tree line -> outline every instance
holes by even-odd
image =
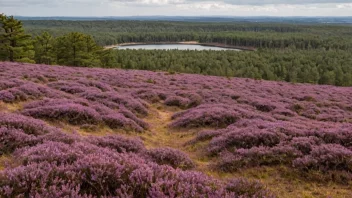
[[[47,31],[56,36],[60,36],[69,32],[82,32],[91,35],[99,45],[104,46],[132,42],[168,42],[191,41],[198,41],[204,43],[218,43],[230,45],[263,48],[285,48],[289,47],[297,49],[320,49],[318,48],[352,50],[352,31],[351,27],[347,25],[317,24],[293,24],[271,23],[255,23],[223,22],[219,23],[211,22],[178,22],[156,21],[71,21],[49,20],[30,20],[24,22],[25,31],[32,35],[39,35],[43,31]]]
[[[105,66],[113,64],[110,60],[116,55],[112,53],[112,50],[104,50],[104,48],[98,45],[95,41],[92,36],[77,32],[70,32],[57,37],[54,37],[46,31],[35,37],[25,33],[22,22],[17,20],[12,16],[7,16],[1,13],[0,18],[0,61],[24,62],[53,65],[56,64],[60,65],[79,66]]]
[[[299,83],[326,84],[342,86],[352,86],[352,58],[349,52],[341,50],[297,50],[287,49],[283,50],[269,49],[271,50],[245,51],[198,51],[190,50],[186,51],[182,50],[119,50],[115,52],[117,63],[113,68],[134,69],[140,69],[145,70],[187,73],[233,77],[241,77]]]

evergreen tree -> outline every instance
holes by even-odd
[[[99,50],[97,53],[98,56],[100,60],[101,65],[99,66],[103,67],[107,67],[109,68],[113,67],[117,67],[118,63],[117,62],[117,50],[110,49],[108,50]],[[133,69],[132,63],[132,61],[129,69]]]
[[[33,43],[30,35],[25,34],[22,26],[22,22],[17,20],[12,16],[7,17],[6,15],[0,13],[0,29],[1,27],[0,36],[0,60],[7,61],[16,62],[14,61],[23,62],[27,62],[34,63],[34,56]]]
[[[79,66],[99,66],[100,62],[99,58],[97,54],[98,50],[100,49],[94,41],[92,37],[81,33],[73,32],[57,38],[56,43],[55,49],[56,47],[57,58],[58,64],[62,65]]]
[[[41,35],[36,37],[35,42],[34,48],[35,50],[35,59],[36,63],[42,63],[50,65],[55,63],[54,48],[53,44],[54,40],[54,38],[47,32],[45,32]]]

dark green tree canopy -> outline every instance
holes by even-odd
[[[0,29],[1,27],[0,36],[0,60],[8,61],[15,62],[13,61],[22,62],[34,62],[33,58],[34,56],[33,43],[30,35],[24,33],[24,30],[22,26],[22,22],[17,20],[12,16],[7,16],[3,14],[0,14]]]
[[[47,32],[45,32],[41,35],[40,35],[35,38],[35,46],[34,44],[35,50],[35,59],[36,63],[41,63],[50,65],[55,63],[54,44],[54,38]]]

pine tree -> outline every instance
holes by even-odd
[[[50,65],[55,63],[54,48],[53,44],[54,40],[54,38],[47,32],[45,32],[41,35],[36,37],[35,42],[34,48],[35,50],[35,59],[36,63],[42,63]]]
[[[7,61],[16,62],[14,61],[21,62],[27,62],[34,63],[34,56],[33,43],[30,35],[25,34],[22,26],[22,22],[17,20],[12,16],[8,17],[4,14],[0,14],[0,29],[1,27],[0,36],[0,60]]]
[[[79,66],[100,66],[100,61],[97,53],[101,48],[97,46],[97,45],[91,36],[76,32],[73,32],[57,38],[55,46],[56,50],[58,64],[62,65]]]

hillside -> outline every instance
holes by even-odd
[[[20,195],[42,197],[52,196],[61,197],[66,196],[77,197],[96,196],[117,197],[234,197],[238,196],[251,197],[352,197],[352,88],[254,80],[246,79],[132,70],[83,68],[0,62],[0,198]]]

